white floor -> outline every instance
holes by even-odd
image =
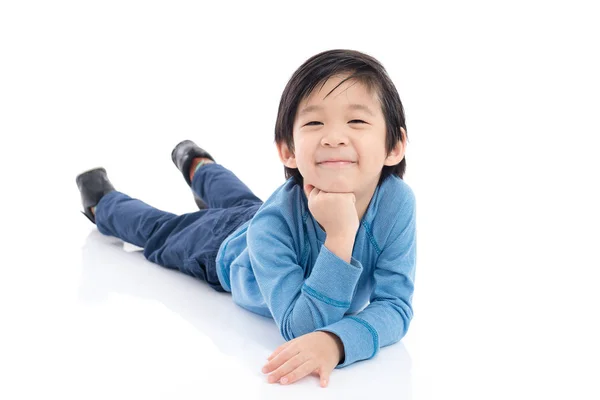
[[[40,239],[39,245],[23,250],[18,272],[10,271],[15,282],[3,281],[3,297],[12,304],[3,303],[3,307],[8,313],[8,337],[4,336],[3,363],[10,378],[3,385],[3,390],[26,397],[55,393],[68,398],[198,398],[203,393],[227,393],[226,398],[237,396],[254,399],[289,397],[352,398],[359,393],[397,393],[400,398],[411,398],[412,357],[404,344],[389,347],[369,363],[356,364],[333,374],[329,389],[320,389],[317,378],[310,376],[292,386],[283,387],[278,384],[268,384],[260,370],[271,352],[284,342],[272,320],[248,312],[233,303],[229,294],[215,292],[202,282],[175,271],[165,269],[147,261],[137,247],[101,234],[74,208],[68,211],[63,207],[63,222],[70,229],[56,228],[62,233],[53,235],[51,228],[40,226],[34,237]],[[75,196],[73,186],[62,193]]]
[[[600,37],[596,14],[577,2],[567,4],[521,1],[500,6],[479,2],[397,3],[359,2],[282,3],[268,14],[253,2],[177,4],[124,0],[116,2],[3,2],[0,6],[0,385],[0,399],[189,399],[193,398],[310,399],[599,399],[600,219],[598,176],[600,66],[594,37]],[[146,261],[139,249],[100,234],[83,215],[74,176],[88,168],[105,166],[116,188],[164,210],[182,214],[196,209],[190,191],[169,158],[172,147],[182,139],[194,139],[240,177],[264,201],[283,180],[283,171],[273,147],[273,131],[281,93],[294,70],[315,53],[334,48],[356,49],[375,56],[387,68],[405,106],[409,139],[406,180],[416,193],[418,248],[413,321],[403,341],[382,349],[374,359],[334,371],[328,389],[320,388],[314,376],[287,387],[268,383],[260,371],[268,355],[283,342],[273,321],[238,308],[228,295],[215,292],[202,282]]]

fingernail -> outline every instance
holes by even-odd
[[[263,373],[266,373],[267,372],[267,368],[265,367],[263,367],[262,370]]]

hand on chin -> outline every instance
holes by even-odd
[[[305,181],[304,183],[316,188],[323,192],[330,193],[353,193],[353,191],[349,185],[345,183],[341,182],[317,182],[317,183]]]

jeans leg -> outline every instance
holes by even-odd
[[[186,248],[186,241],[181,240],[182,231],[200,218],[204,214],[200,212],[185,214],[180,216],[157,209],[137,199],[132,198],[122,192],[114,191],[103,196],[96,207],[96,221],[97,229],[103,234],[119,238],[124,241],[135,245],[144,248],[144,255],[148,260],[168,268],[183,270],[190,249]]]
[[[114,191],[103,196],[96,207],[96,225],[100,232],[144,248],[144,256],[150,261],[167,268],[176,269],[186,274],[205,281],[215,290],[224,291],[218,279],[216,268],[216,257],[222,241],[235,229],[249,218],[253,210],[247,207],[221,208],[212,208],[182,215],[177,215],[159,210],[137,199],[132,198],[122,192]]]
[[[96,224],[99,231],[103,234],[112,236],[145,249],[148,240],[159,227],[175,218],[175,214],[159,210],[137,199],[132,198],[121,192],[115,191],[109,193],[102,197],[96,208]]]
[[[221,165],[216,163],[211,163],[202,166],[195,172],[192,182],[192,190],[205,201],[209,208],[227,208],[239,206],[252,206],[257,204],[261,205],[263,201],[256,197],[252,192],[234,173]]]

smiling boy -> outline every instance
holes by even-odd
[[[206,209],[179,216],[161,211],[115,190],[102,168],[88,171],[77,177],[86,216],[104,233],[144,247],[144,254],[149,260],[205,280],[216,290],[231,292],[234,303],[251,311],[274,319],[286,342],[272,353],[263,369],[270,382],[291,383],[313,372],[320,374],[322,387],[327,385],[331,371],[375,356],[380,348],[399,341],[406,333],[411,320],[416,260],[416,212],[414,193],[402,179],[405,169],[406,129],[402,104],[395,88],[381,64],[366,54],[350,50],[330,50],[311,57],[293,75],[282,94],[275,130],[275,143],[288,180],[263,203],[229,171],[216,162],[208,153],[190,141],[181,142],[172,152],[173,160],[194,192],[199,205],[206,204]]]

